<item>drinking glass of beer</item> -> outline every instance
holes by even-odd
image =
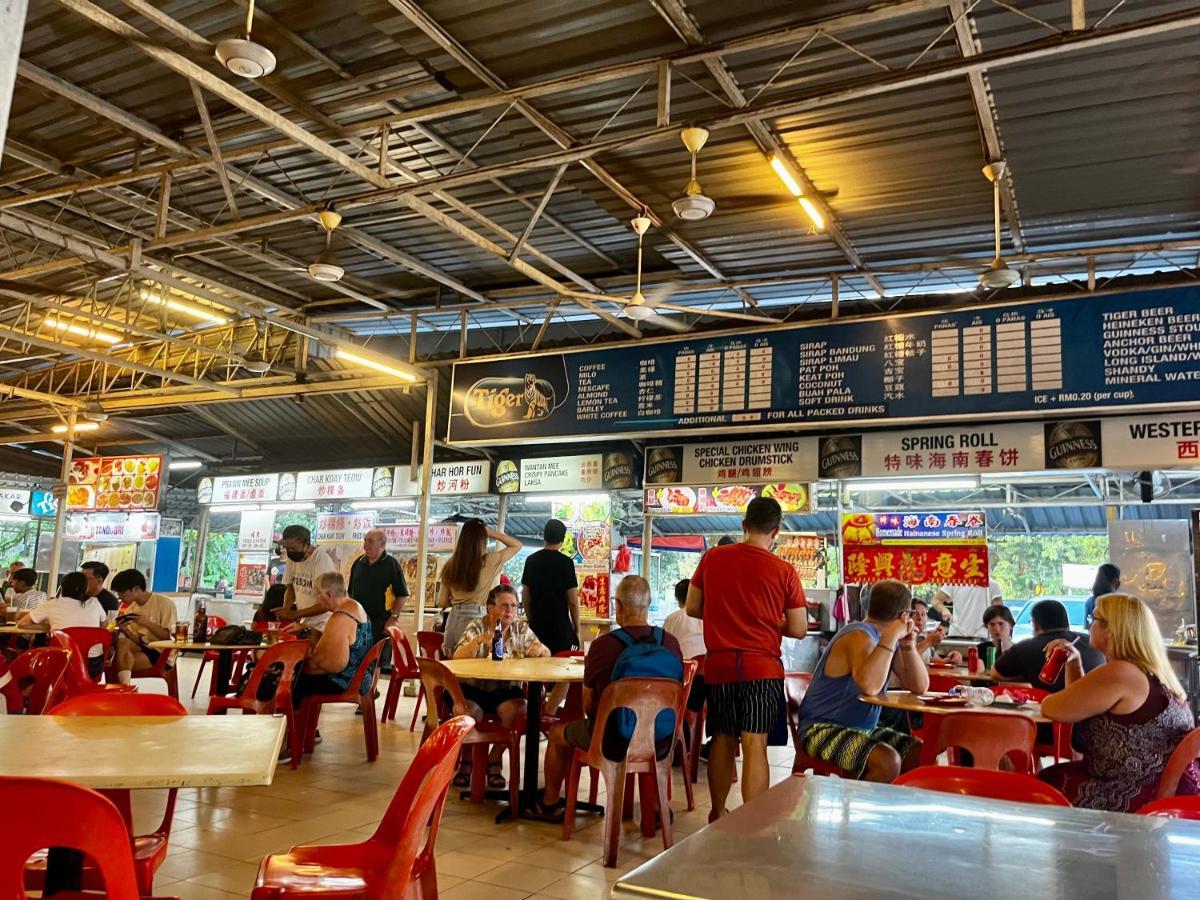
[[[187,641],[188,635],[188,623],[185,621],[178,621],[175,626],[174,639],[177,643],[183,643]]]

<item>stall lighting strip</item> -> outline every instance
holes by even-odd
[[[337,358],[344,361],[354,363],[411,383],[419,380],[415,375],[370,358],[358,355],[340,348],[336,350]]]
[[[171,297],[148,291],[142,291],[141,296],[145,301],[165,306],[167,308],[196,319],[222,325],[230,322],[229,318],[221,315],[214,310],[201,306],[185,303]]]
[[[49,327],[75,335],[114,345],[123,339],[116,335],[99,330],[77,325],[52,317],[43,318],[43,324]]]
[[[846,483],[847,490],[854,492],[895,491],[949,490],[958,489],[970,489],[979,487],[979,479],[972,477],[961,478],[923,479],[918,478],[875,481],[851,481]]]
[[[393,508],[408,508],[416,506],[416,500],[397,499],[389,500],[384,499],[382,500],[370,500],[350,502],[351,509],[370,509]]]
[[[585,503],[602,501],[608,499],[608,494],[551,495],[527,495],[524,498],[526,505],[562,503]]]
[[[82,432],[87,432],[94,431],[100,428],[100,423],[90,422],[78,422],[73,427],[65,424],[52,425],[51,432],[57,434],[65,434],[70,430],[72,434]]]
[[[803,191],[799,183],[784,160],[776,154],[772,154],[769,158],[769,163],[771,167],[791,194],[798,199],[800,205],[808,216],[817,230],[824,230],[825,224],[822,214],[811,200],[803,195]]]

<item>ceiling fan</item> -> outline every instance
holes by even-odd
[[[315,260],[302,268],[297,267],[295,271],[304,271],[315,280],[325,282],[338,282],[345,274],[345,270],[340,264],[332,245],[333,233],[342,221],[342,215],[330,209],[316,213],[318,220],[325,233],[325,247]]]
[[[646,322],[674,331],[681,332],[687,330],[687,326],[680,322],[660,316],[657,311],[657,305],[666,301],[674,291],[674,284],[668,284],[653,290],[649,299],[641,291],[644,235],[652,223],[651,219],[642,212],[632,219],[630,224],[638,236],[637,273],[635,292],[622,308],[622,314],[628,318],[637,322]]]
[[[989,289],[1004,289],[1017,284],[1021,278],[1020,272],[1010,267],[1001,255],[1001,207],[1000,182],[1006,172],[1006,164],[1002,159],[983,166],[983,174],[992,182],[993,188],[994,226],[994,236],[995,256],[990,266],[981,273],[979,280],[982,287]]]
[[[275,69],[276,59],[273,53],[266,47],[254,41],[251,36],[254,13],[254,0],[248,0],[246,22],[246,38],[225,38],[216,44],[215,53],[216,57],[229,71],[238,76],[253,79],[270,75]]]
[[[716,205],[715,201],[703,194],[702,189],[697,179],[696,171],[698,154],[708,140],[709,133],[706,129],[698,127],[685,127],[680,133],[681,138],[691,157],[691,176],[684,189],[684,195],[673,202],[672,207],[677,217],[686,221],[699,221],[707,218],[714,212]]]

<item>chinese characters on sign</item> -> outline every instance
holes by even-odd
[[[277,499],[278,474],[261,475],[230,476],[211,478],[202,478],[197,487],[197,501],[202,504],[215,504],[266,501],[273,501]]]
[[[843,515],[841,528],[842,544],[843,578],[848,584],[866,584],[885,579],[897,579],[909,585],[930,584],[955,584],[988,586],[988,556],[985,515],[980,512],[912,512],[908,513],[860,513]]]
[[[365,534],[375,526],[376,517],[373,510],[353,513],[318,514],[317,519],[315,540],[319,543],[347,543],[361,541]]]

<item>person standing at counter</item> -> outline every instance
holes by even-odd
[[[448,657],[452,656],[463,631],[470,621],[484,617],[486,599],[492,587],[497,584],[502,564],[517,554],[522,546],[518,540],[487,526],[479,519],[470,519],[463,524],[454,552],[444,567],[441,578],[440,607],[450,609],[446,622],[444,637],[444,652]],[[489,552],[487,548],[490,538],[502,545],[499,549]]]
[[[1093,620],[1098,597],[1111,593],[1117,592],[1121,583],[1121,571],[1115,564],[1105,563],[1098,567],[1090,595],[1086,602],[1084,624],[1089,627]]]
[[[988,585],[984,587],[973,585],[943,585],[933,596],[931,605],[945,615],[947,603],[953,603],[953,612],[949,617],[951,637],[983,637],[985,633],[981,624],[983,613],[988,607],[1002,602],[1002,593],[996,582],[989,578]]]
[[[800,639],[807,635],[807,612],[804,594],[794,567],[770,552],[781,525],[782,511],[776,499],[759,497],[749,502],[743,523],[744,539],[741,543],[711,548],[702,558],[689,584],[686,607],[689,616],[704,620],[705,678],[709,708],[707,724],[715,739],[709,757],[709,781],[712,804],[710,822],[723,815],[734,772],[734,756],[740,740],[744,759],[741,789],[744,802],[766,791],[770,783],[766,742],[784,707],[782,635]]]
[[[580,609],[577,578],[572,560],[561,552],[567,530],[564,523],[556,519],[550,519],[543,528],[544,546],[526,559],[521,580],[522,599],[529,624],[540,641],[554,653],[572,650],[579,646]]]
[[[409,592],[401,566],[397,560],[386,552],[386,533],[381,529],[372,529],[364,535],[363,543],[364,553],[355,560],[350,569],[348,594],[361,605],[368,615],[372,629],[372,642],[376,643],[387,637],[386,628],[393,624],[409,598]],[[381,660],[381,671],[390,671],[390,642],[385,646]],[[389,589],[392,595],[392,606],[387,605]]]
[[[323,549],[312,544],[310,530],[303,526],[295,524],[283,528],[281,543],[288,560],[285,566],[283,582],[287,588],[284,606],[275,613],[280,621],[292,621],[303,618],[308,620],[306,624],[317,630],[322,629],[332,614],[322,602],[315,588],[316,579],[321,575],[338,570],[332,557]]]

